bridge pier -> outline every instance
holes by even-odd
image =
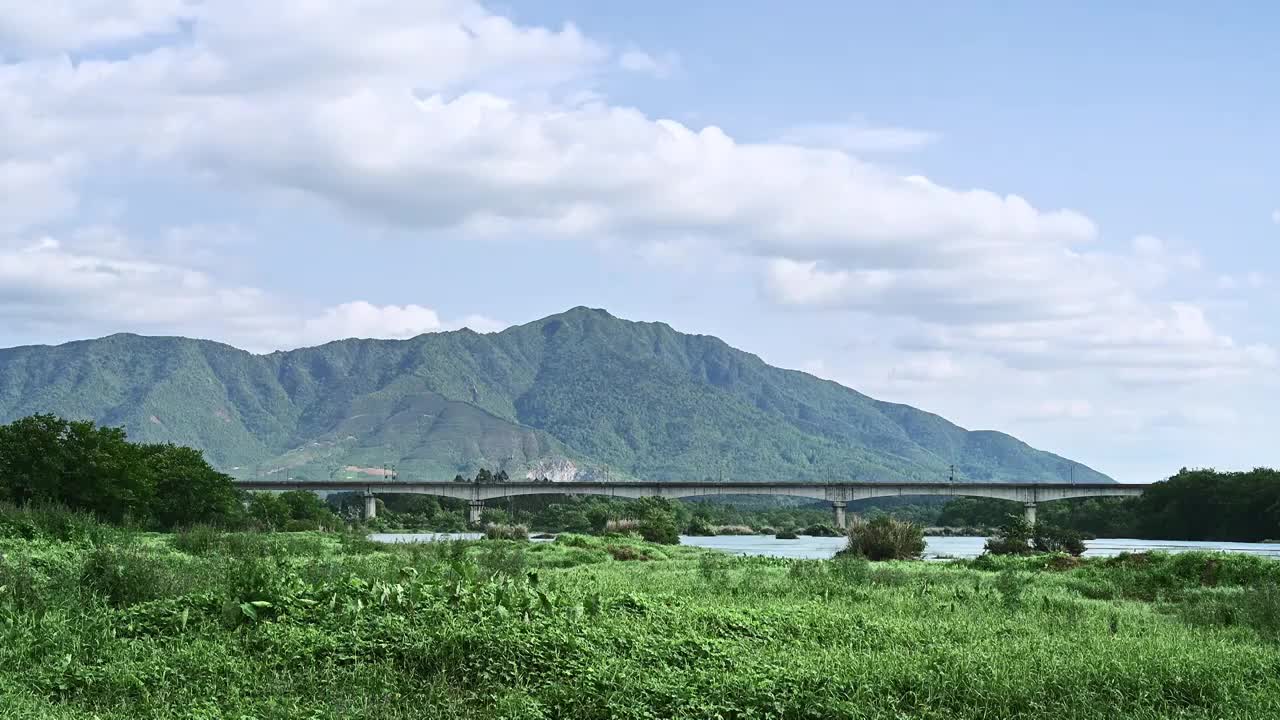
[[[479,527],[481,520],[481,514],[485,507],[483,501],[470,501],[468,511],[468,524],[472,527]]]
[[[376,498],[374,494],[370,491],[366,490],[363,495],[364,501],[364,508],[363,519],[367,521],[376,518],[377,509]]]
[[[847,503],[844,501],[832,501],[834,525],[837,529],[843,530],[847,529],[846,509]]]
[[[1036,526],[1037,518],[1036,514],[1037,508],[1037,503],[1033,502],[1028,502],[1024,504],[1025,519],[1028,525],[1032,527]]]

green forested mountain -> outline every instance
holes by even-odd
[[[180,443],[203,449],[212,463],[238,477],[269,473],[317,478],[378,474],[384,464],[395,465],[401,479],[445,479],[483,467],[506,469],[512,477],[684,479],[714,477],[761,480],[940,480],[954,464],[959,480],[1110,481],[1104,475],[996,432],[964,430],[935,415],[911,407],[878,401],[832,382],[772,366],[713,337],[678,333],[665,324],[624,321],[599,310],[579,308],[487,336],[463,329],[400,341],[350,339],[292,351],[257,356],[220,343],[180,338],[122,335],[58,345],[0,349],[0,423],[38,412],[123,426],[135,441]]]

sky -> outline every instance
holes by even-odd
[[[649,2],[406,0],[330,3],[307,0],[47,0],[37,3],[0,2],[0,346],[68,341],[120,332],[214,338],[258,353],[351,337],[401,338],[465,326],[486,333],[582,305],[720,338],[775,365],[807,371],[882,399],[919,406],[970,429],[998,429],[1129,482],[1153,482],[1186,467],[1241,469],[1280,463],[1272,429],[1280,420],[1280,97],[1275,88],[1277,10],[1256,4],[1042,3]]]

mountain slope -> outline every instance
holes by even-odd
[[[576,309],[494,334],[481,335],[468,330],[430,334],[403,341],[351,340],[259,356],[211,341],[119,335],[62,345],[0,349],[0,422],[43,411],[125,427],[136,440],[180,442],[204,449],[212,462],[241,476],[283,471],[312,478],[381,473],[383,464],[395,464],[402,478],[445,479],[483,466],[506,469],[510,475],[554,478],[631,477],[656,480],[719,477],[766,480],[938,480],[953,466],[963,480],[1088,481],[1110,481],[1106,476],[997,432],[970,432],[916,408],[878,401],[832,382],[772,366],[713,337],[681,334],[664,324],[627,322],[600,310]]]

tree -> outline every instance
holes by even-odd
[[[1019,554],[1028,554],[1032,552],[1031,544],[1033,529],[1026,519],[1017,515],[1009,515],[1003,524],[999,527],[995,536],[987,540],[984,549],[987,553],[996,555]]]
[[[285,491],[279,495],[279,499],[288,509],[290,519],[297,521],[314,521],[319,524],[332,520],[333,513],[324,502],[314,493],[304,490]]]
[[[147,520],[154,490],[152,477],[141,463],[137,447],[127,443],[123,429],[99,427],[88,421],[67,421],[52,415],[34,415],[0,427],[0,481],[5,499],[15,503],[50,502],[92,512],[106,519],[120,521],[126,518]]]
[[[141,446],[145,464],[155,481],[155,497],[152,509],[152,517],[162,527],[171,528],[199,523],[228,524],[243,514],[239,494],[230,477],[213,469],[198,450],[171,444]]]
[[[274,530],[283,529],[291,518],[291,509],[288,503],[275,493],[269,492],[255,492],[250,495],[247,514],[267,529]]]
[[[499,483],[505,483],[509,481],[508,473],[504,470],[501,470],[494,476],[494,480]]]
[[[460,474],[456,474],[452,481],[452,482],[457,483],[464,483],[468,481]]]
[[[638,531],[647,541],[665,544],[679,544],[679,536],[676,509],[670,501],[664,498],[645,497],[632,501],[631,510],[639,520]]]
[[[492,483],[494,479],[490,471],[486,468],[480,468],[475,478],[475,483],[482,484]]]

